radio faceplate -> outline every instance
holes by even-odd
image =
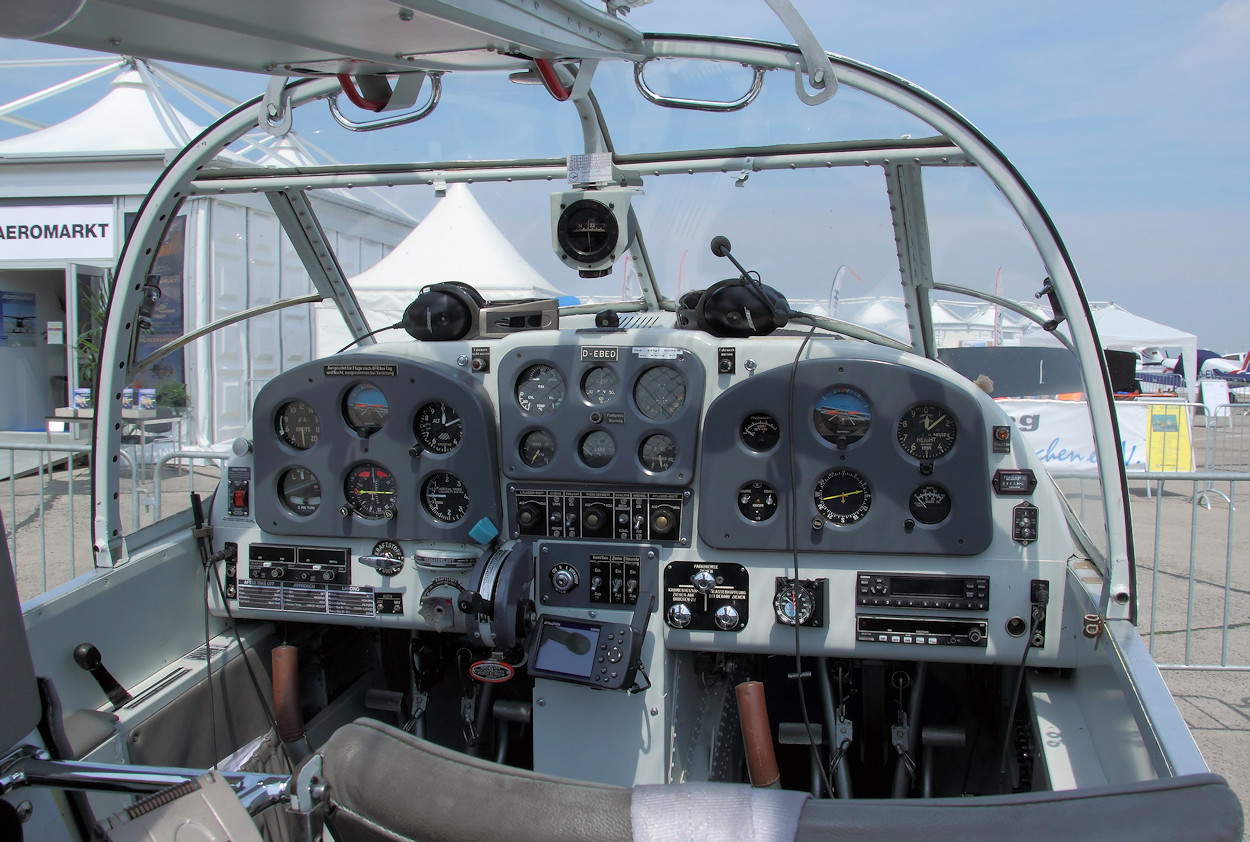
[[[985,621],[971,619],[857,615],[856,620],[857,641],[864,642],[890,643],[926,646],[961,646],[986,648],[988,627]]]
[[[989,577],[979,576],[902,575],[898,574],[860,571],[857,575],[857,593],[856,604],[862,606],[916,608],[967,611],[989,611]]]

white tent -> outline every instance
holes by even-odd
[[[1138,351],[1147,347],[1180,348],[1188,366],[1192,367],[1197,357],[1197,336],[1136,315],[1114,303],[1094,304],[1094,322],[1103,349],[1130,351]],[[1057,344],[1056,340],[1040,328],[1034,328],[1026,332],[1020,342],[1025,345],[1048,345]],[[1196,401],[1198,379],[1190,375],[1186,380],[1190,401]]]
[[[493,223],[464,184],[453,184],[421,223],[383,260],[348,280],[372,330],[396,323],[423,286],[452,280],[468,283],[490,301],[529,298],[559,298],[565,295],[529,265]],[[317,355],[333,354],[351,339],[332,306],[324,302],[317,307]]]

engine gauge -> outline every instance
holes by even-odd
[[[737,498],[740,513],[749,520],[756,522],[762,522],[768,520],[776,513],[778,506],[778,493],[769,485],[761,481],[752,481],[742,486],[739,490]]]
[[[344,401],[344,414],[348,423],[354,430],[367,436],[380,430],[386,422],[389,412],[389,406],[386,396],[377,386],[368,382],[357,383],[350,389]]]
[[[563,209],[556,223],[556,239],[561,249],[573,260],[584,263],[595,263],[611,255],[619,240],[619,226],[611,208],[599,201],[583,199],[574,202]]]
[[[778,443],[780,436],[780,428],[776,419],[768,413],[752,413],[744,418],[740,427],[740,436],[744,444],[753,451],[764,452],[772,449]]]
[[[276,419],[277,432],[282,441],[297,450],[308,450],[316,444],[320,433],[320,422],[316,411],[305,401],[297,399],[288,402],[281,407]]]
[[[526,434],[521,441],[519,449],[520,457],[525,464],[532,468],[540,468],[548,466],[556,454],[556,443],[554,438],[548,431],[540,429]]]
[[[315,513],[321,504],[322,494],[319,480],[313,472],[303,467],[294,467],[283,472],[278,481],[278,493],[283,506],[291,513],[300,516],[309,516]]]
[[[655,472],[665,471],[673,466],[677,458],[677,445],[674,439],[666,434],[658,433],[649,436],[643,441],[639,451],[639,460],[648,471]]]
[[[418,440],[425,449],[434,454],[446,454],[455,449],[461,441],[463,434],[462,420],[454,408],[442,401],[434,401],[421,407],[416,416],[414,423],[414,432]]]
[[[640,413],[653,420],[664,420],[672,417],[683,407],[686,397],[686,383],[683,375],[675,369],[667,366],[653,366],[642,373],[636,382],[634,390],[634,398]]]
[[[519,377],[515,389],[516,400],[523,412],[534,417],[545,417],[553,414],[562,406],[566,391],[565,379],[552,365],[538,364],[526,368]]]
[[[394,518],[396,510],[396,481],[393,474],[376,463],[365,462],[354,467],[345,479],[344,490],[348,508],[363,518],[370,519]]]
[[[816,609],[816,597],[807,587],[792,580],[783,584],[779,579],[779,588],[773,600],[773,606],[777,622],[786,625],[804,625],[809,624]]]
[[[868,513],[871,503],[871,489],[866,479],[856,471],[845,469],[836,469],[827,472],[818,479],[814,492],[814,500],[818,512],[827,522],[838,526],[856,523]]]
[[[908,455],[923,461],[931,461],[942,457],[952,450],[956,441],[957,425],[949,411],[938,405],[925,403],[914,406],[905,412],[899,422],[897,430],[898,443]]]
[[[405,556],[402,548],[398,543],[388,540],[383,540],[376,543],[370,555],[376,557],[380,557],[395,560],[403,560]]]
[[[605,366],[597,366],[587,371],[582,380],[582,392],[587,401],[596,405],[605,405],[616,399],[619,377],[614,370]]]
[[[579,447],[579,453],[582,460],[589,468],[602,468],[611,462],[615,455],[616,447],[615,442],[611,435],[605,431],[595,429],[582,438]]]
[[[909,500],[909,511],[916,521],[929,525],[940,523],[950,514],[952,506],[950,494],[943,488],[935,484],[926,484],[918,487],[911,494]]]
[[[840,448],[844,448],[860,440],[869,430],[872,418],[871,408],[865,396],[857,390],[843,386],[835,386],[827,391],[817,402],[813,410],[813,420],[816,430],[821,437]]]
[[[423,484],[421,493],[422,503],[428,513],[435,518],[446,523],[454,523],[464,518],[468,511],[470,499],[466,486],[459,478],[448,472],[437,472],[430,475]]]

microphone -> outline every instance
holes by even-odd
[[[739,271],[742,277],[750,282],[750,276],[746,269],[735,259],[731,253],[731,244],[727,237],[720,235],[716,235],[711,241],[711,251],[715,256],[727,258]]]

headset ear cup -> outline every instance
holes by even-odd
[[[478,321],[479,308],[484,302],[480,294],[469,285],[456,282],[449,282],[432,285],[423,290],[406,309],[402,321],[403,328],[414,338],[423,341],[449,341],[461,339],[475,332]]]
[[[788,322],[789,313],[785,298],[769,287],[751,288],[739,278],[722,280],[708,288],[700,297],[694,311],[696,323],[700,329],[719,337],[739,337],[767,335]],[[764,301],[759,297],[762,290]]]

